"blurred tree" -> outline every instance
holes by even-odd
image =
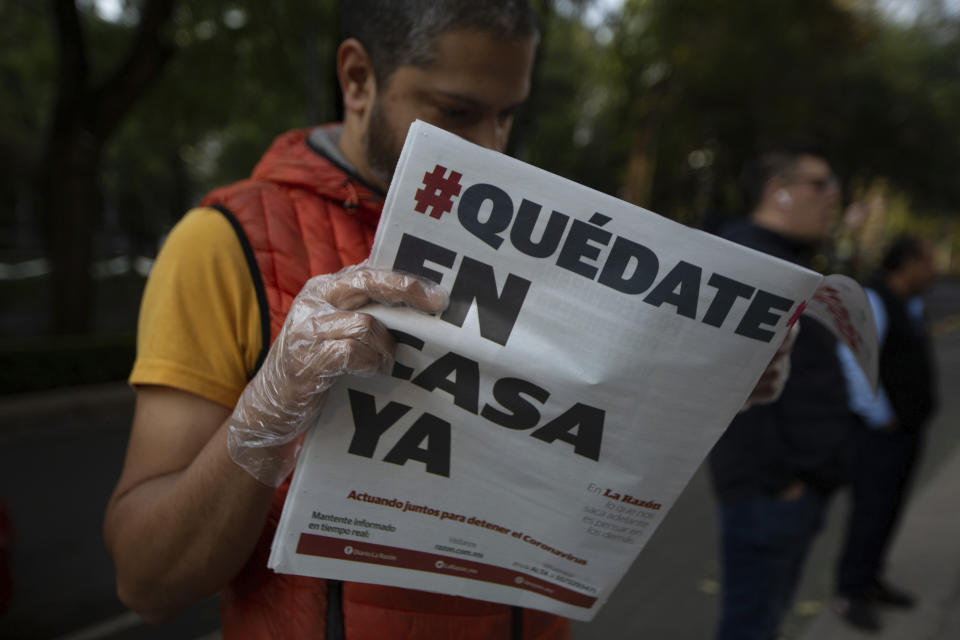
[[[53,83],[36,82],[33,78],[42,78],[51,76],[54,63],[50,40],[50,28],[43,6],[35,3],[0,1],[0,26],[5,46],[0,49],[0,166],[0,199],[6,206],[0,207],[0,220],[6,228],[15,230],[7,244],[26,243],[33,231],[31,206],[34,182],[33,168],[37,165],[40,155],[37,140],[42,137],[45,111],[37,106],[50,103]]]
[[[843,61],[855,56],[863,37],[852,17],[829,0],[785,0],[774,3],[758,0],[746,0],[733,4],[719,0],[635,0],[628,2],[615,39],[623,88],[618,113],[621,122],[632,123],[626,189],[631,199],[686,222],[692,222],[697,212],[713,205],[716,197],[726,200],[733,194],[720,191],[736,184],[737,167],[761,141],[798,135],[830,138],[823,106],[824,96],[839,84]]]
[[[582,14],[589,2],[567,3],[563,11],[558,11],[554,2],[544,0],[535,3],[540,23],[541,39],[530,98],[524,105],[511,135],[511,154],[561,175],[580,175],[585,168],[580,161],[580,152],[586,140],[576,132],[589,111],[588,103],[597,100],[602,93],[602,88],[597,81],[597,64],[602,61],[603,52],[597,43],[593,32],[582,22]]]
[[[547,170],[609,193],[616,193],[620,185],[618,138],[622,132],[620,124],[609,119],[608,108],[611,97],[609,66],[617,62],[605,44],[604,31],[598,28],[596,12],[608,3],[591,0],[540,0],[533,3],[540,20],[541,39],[530,98],[524,105],[514,126],[509,153]]]
[[[129,119],[108,151],[107,179],[120,226],[145,246],[164,234],[192,203],[212,187],[246,177],[274,136],[287,129],[333,120],[338,112],[333,60],[338,40],[336,1],[290,0],[283,3],[265,3],[254,0],[208,0],[179,6],[173,17],[173,33],[178,53],[134,117]],[[140,246],[149,255],[152,248]]]
[[[946,12],[942,3],[935,0],[918,2],[918,21],[908,24],[885,21],[874,11],[867,15],[876,23],[874,36],[865,46],[860,57],[852,63],[843,89],[835,99],[834,113],[844,126],[837,134],[844,144],[837,152],[853,183],[868,185],[873,179],[884,178],[896,190],[910,195],[914,211],[955,211],[960,196],[960,182],[956,178],[960,169],[960,131],[955,115],[960,107],[960,75],[957,64],[960,45],[957,17]]]
[[[0,100],[1,226],[28,229],[32,201],[42,218],[47,255],[52,264],[52,320],[56,332],[84,332],[95,291],[90,275],[91,259],[123,253],[152,255],[158,240],[199,195],[212,186],[246,176],[273,136],[288,128],[333,119],[338,109],[333,64],[338,31],[336,1],[292,0],[282,3],[265,3],[254,0],[208,0],[178,4],[171,0],[130,0],[122,3],[122,14],[103,18],[92,0],[52,0],[43,4],[22,0],[0,1],[0,36],[13,46],[0,50],[0,89],[12,99]]]
[[[582,183],[621,196],[681,221],[694,222],[708,210],[739,210],[738,169],[763,141],[803,134],[822,139],[836,160],[847,186],[865,191],[880,180],[926,211],[954,211],[960,192],[960,125],[954,116],[960,109],[960,41],[956,13],[940,0],[920,0],[909,17],[893,19],[879,7],[883,0],[627,0],[623,9],[598,20],[599,0],[531,0],[541,17],[542,42],[530,100],[517,119],[510,150],[523,159]],[[25,226],[33,200],[44,207],[50,258],[55,260],[56,316],[61,332],[86,326],[91,256],[151,255],[159,239],[199,196],[213,186],[245,177],[277,132],[336,118],[338,109],[333,60],[338,40],[336,0],[286,0],[280,4],[249,0],[123,0],[123,14],[103,19],[92,0],[0,0],[0,55],[0,227]],[[30,194],[39,181],[41,199]]]
[[[720,0],[629,0],[615,25],[607,83],[611,96],[603,118],[619,123],[619,136],[605,141],[604,147],[617,155],[626,198],[685,222],[695,222],[706,210],[739,210],[738,169],[764,142],[800,137],[817,139],[825,145],[848,183],[886,176],[892,184],[916,194],[930,204],[956,202],[960,138],[950,113],[957,110],[956,38],[947,38],[941,20],[939,37],[929,29],[912,29],[891,21],[869,2],[829,0],[743,0],[734,4]]]
[[[53,330],[58,333],[76,333],[86,331],[89,322],[92,294],[90,271],[92,260],[92,237],[101,206],[99,174],[105,144],[136,102],[155,79],[173,51],[163,31],[173,11],[174,0],[147,0],[140,9],[138,23],[127,53],[111,71],[98,80],[90,65],[91,56],[81,13],[74,0],[51,0],[57,40],[57,67],[55,96],[39,172],[40,209],[44,225],[48,255],[52,268]]]

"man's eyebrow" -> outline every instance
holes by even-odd
[[[431,92],[435,97],[439,97],[463,103],[473,107],[483,107],[487,106],[485,102],[461,94],[442,91],[438,91],[440,90]]]
[[[438,90],[431,92],[434,96],[456,101],[473,108],[478,108],[482,109],[492,106],[485,102],[462,94]],[[505,111],[507,112],[516,110],[525,102],[522,100],[509,105],[499,111]]]

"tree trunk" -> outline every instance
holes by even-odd
[[[622,198],[633,204],[644,207],[650,207],[651,191],[656,163],[656,143],[655,128],[652,122],[644,121],[636,130],[630,152],[622,193]]]
[[[630,119],[634,122],[632,135],[633,139],[621,193],[622,198],[636,205],[649,208],[652,201],[652,186],[657,163],[657,147],[662,104],[669,86],[669,77],[665,77],[654,84],[640,95],[632,98],[629,103],[627,113],[633,114]]]
[[[52,266],[51,281],[52,292],[51,328],[54,333],[81,333],[88,330],[93,296],[93,283],[90,273],[92,261],[93,237],[101,202],[98,172],[103,141],[83,129],[81,123],[63,123],[60,128],[55,125],[41,169],[41,207],[45,232],[46,248]]]
[[[89,331],[93,296],[93,283],[90,272],[93,253],[93,240],[101,205],[99,174],[102,152],[109,138],[137,100],[156,78],[173,51],[160,32],[171,16],[174,0],[150,0],[142,7],[140,20],[128,54],[102,85],[94,87],[89,84],[86,47],[80,16],[74,0],[51,0],[56,23],[59,67],[55,105],[39,175],[39,201],[49,259],[52,267],[51,328],[55,333],[81,333]]]
[[[514,121],[507,147],[507,154],[522,160],[527,159],[527,140],[531,131],[535,126],[535,119],[541,107],[540,87],[542,83],[542,60],[546,52],[547,44],[552,19],[555,11],[554,0],[534,0],[533,5],[538,17],[538,25],[540,38],[531,76],[530,94]]]

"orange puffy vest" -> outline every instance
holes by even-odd
[[[381,198],[310,145],[307,130],[297,130],[279,136],[255,168],[250,179],[211,192],[202,204],[219,209],[234,226],[245,252],[257,292],[263,336],[260,363],[280,329],[293,300],[309,277],[335,271],[368,258],[382,206]],[[223,640],[336,640],[342,631],[346,640],[422,639],[465,640],[511,639],[556,640],[569,638],[569,620],[534,610],[521,610],[504,605],[459,597],[370,584],[346,583],[342,585],[319,579],[275,573],[267,568],[267,559],[289,484],[289,478],[275,493],[265,528],[249,561],[221,595],[221,621]]]

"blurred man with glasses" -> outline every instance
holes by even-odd
[[[788,609],[809,547],[818,531],[828,498],[844,479],[846,450],[854,421],[847,405],[843,374],[836,352],[836,340],[826,327],[812,319],[803,316],[791,357],[789,377],[777,401],[752,407],[738,415],[712,451],[710,461],[713,483],[719,502],[722,572],[722,611],[717,633],[717,640],[773,640]],[[760,153],[742,176],[749,217],[720,229],[721,237],[809,268],[828,236],[838,208],[840,194],[837,180],[823,152],[813,146],[779,146]]]

